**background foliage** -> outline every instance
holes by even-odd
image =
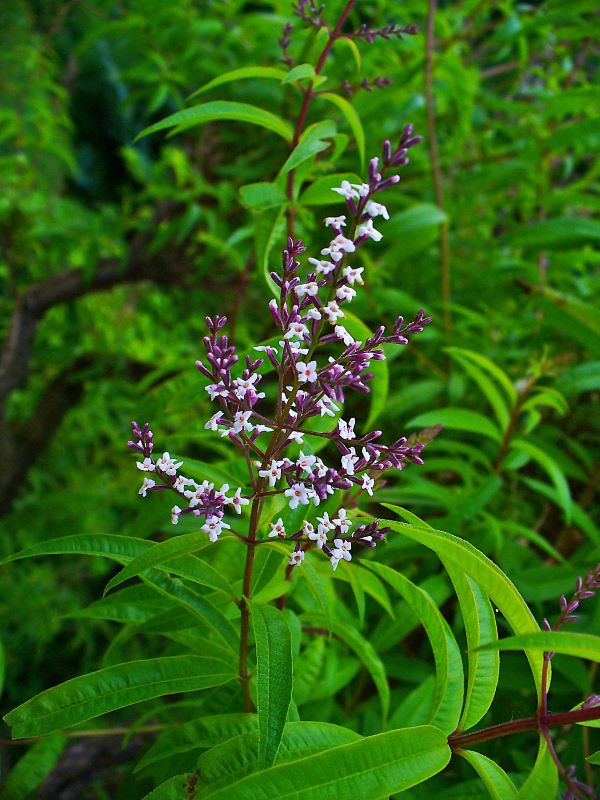
[[[389,388],[379,401],[379,427],[399,434],[437,423],[445,425],[422,467],[397,474],[376,496],[369,511],[390,517],[382,502],[398,505],[437,528],[454,532],[490,556],[513,581],[538,619],[556,617],[556,598],[599,558],[600,316],[598,309],[598,139],[596,4],[591,2],[447,2],[437,8],[430,101],[426,78],[426,1],[360,3],[351,22],[419,24],[420,35],[336,48],[324,72],[328,92],[383,75],[394,79],[388,88],[357,89],[347,98],[358,115],[318,97],[308,122],[327,122],[328,147],[299,167],[303,184],[297,221],[300,235],[312,242],[330,202],[326,175],[361,172],[362,137],[367,158],[410,121],[426,138],[403,173],[403,189],[389,197],[391,218],[376,260],[367,260],[368,290],[352,309],[370,327],[423,307],[435,318],[418,344],[390,362]],[[270,335],[270,319],[261,311],[270,292],[264,269],[277,261],[284,235],[278,191],[242,187],[275,179],[290,146],[273,132],[235,122],[210,122],[169,139],[162,132],[133,143],[139,131],[185,106],[188,95],[224,72],[251,65],[283,67],[277,40],[291,13],[288,2],[169,0],[65,2],[13,0],[0,8],[0,82],[3,97],[0,140],[0,276],[4,349],[0,380],[0,504],[3,514],[2,557],[60,536],[104,533],[163,540],[169,533],[165,499],[138,504],[136,479],[123,446],[130,419],[153,419],[156,437],[198,461],[229,458],[203,430],[209,407],[194,367],[206,313],[228,312],[232,335],[243,348]],[[2,566],[1,626],[6,665],[4,712],[58,682],[121,661],[177,654],[189,631],[148,623],[164,608],[151,590],[139,584],[121,588],[121,604],[96,603],[114,568],[103,559],[62,556]],[[428,641],[403,599],[366,586],[321,581],[338,628],[338,639],[303,638],[293,697],[303,719],[337,723],[365,736],[381,729],[378,674],[391,681],[389,728],[424,722],[419,711],[436,675]],[[140,797],[178,765],[188,770],[188,752],[152,763],[147,750],[133,777],[132,769],[151,739],[133,737],[127,748],[93,741],[80,777],[68,747],[66,784],[40,790],[39,797]],[[426,590],[466,648],[452,584],[435,554],[409,538],[393,536],[377,557]],[[192,102],[248,102],[294,121],[301,97],[292,84],[251,78],[210,89]],[[536,692],[521,652],[503,653],[498,692],[485,724],[532,713]],[[566,711],[592,691],[595,666],[556,656],[551,701]],[[450,769],[405,797],[487,797],[486,789],[467,761],[455,760]],[[485,752],[521,782],[536,759],[537,738],[524,735],[489,743]],[[564,761],[589,774],[590,727],[558,738]],[[139,708],[153,721],[189,719],[189,698],[165,706],[149,701]],[[33,792],[66,744],[54,735],[38,743],[46,768],[17,795]],[[291,51],[298,63],[311,62],[315,36],[296,20]],[[600,606],[591,599],[573,630],[598,631]],[[297,611],[319,612],[306,579],[295,585]],[[233,700],[224,688],[205,699],[201,714],[224,710]],[[447,263],[452,303],[443,315],[442,264]],[[265,569],[264,598],[277,597],[277,578]],[[17,760],[16,747],[4,748],[5,773]],[[131,722],[131,708],[110,717],[110,725]],[[343,635],[359,618],[360,643]],[[332,20],[342,4],[331,1],[326,11]],[[438,163],[430,157],[434,132]],[[214,564],[226,570],[227,553]]]

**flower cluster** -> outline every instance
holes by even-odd
[[[332,191],[344,199],[347,213],[325,218],[325,225],[331,232],[331,239],[316,257],[308,257],[309,271],[301,278],[299,257],[307,250],[301,242],[290,238],[282,255],[282,271],[270,273],[279,293],[268,305],[279,334],[244,357],[241,371],[237,352],[223,333],[226,317],[207,317],[208,335],[203,339],[206,357],[195,364],[207,381],[206,393],[218,407],[204,427],[231,441],[245,453],[252,490],[244,494],[240,486],[231,497],[227,484],[217,490],[211,482],[197,483],[179,472],[182,462],[175,461],[168,452],[155,461],[152,456],[152,433],[133,422],[135,440],[128,444],[142,457],[137,468],[152,475],[145,477],[140,494],[168,488],[187,501],[187,507],[173,506],[172,519],[175,524],[181,515],[193,514],[205,520],[202,528],[214,542],[225,528],[243,539],[255,540],[260,531],[250,530],[247,536],[231,528],[223,519],[227,505],[240,514],[244,505],[262,502],[266,496],[280,495],[291,511],[304,507],[317,506],[344,492],[331,519],[326,510],[315,525],[305,519],[298,529],[287,532],[281,516],[266,535],[296,542],[288,564],[299,565],[307,548],[316,547],[329,558],[334,571],[342,560],[351,561],[353,547],[373,547],[386,533],[377,520],[352,530],[346,507],[352,508],[361,493],[373,494],[377,478],[387,469],[402,470],[408,463],[422,464],[422,451],[432,436],[399,438],[389,443],[382,442],[380,429],[358,433],[356,419],[340,417],[348,390],[370,392],[371,363],[385,358],[383,345],[405,345],[431,321],[421,309],[409,323],[399,316],[389,331],[382,326],[361,341],[355,338],[356,330],[346,318],[346,311],[364,282],[364,267],[355,265],[358,252],[369,241],[378,242],[384,237],[378,227],[390,217],[387,208],[374,197],[399,182],[398,174],[384,175],[390,169],[408,164],[407,151],[421,140],[407,125],[396,148],[385,142],[381,159],[371,159],[367,181],[357,185],[345,180]],[[325,438],[329,449],[328,463],[313,453],[312,441]],[[271,403],[262,382],[275,369],[278,384]],[[329,430],[311,428],[310,419],[329,417]],[[316,351],[325,349],[327,358],[319,358]]]

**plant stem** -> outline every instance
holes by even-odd
[[[429,0],[427,22],[425,58],[425,88],[427,112],[428,142],[436,203],[445,216],[446,210],[442,182],[436,134],[436,124],[433,91],[433,57],[435,42],[434,34],[436,5],[436,0]],[[451,331],[450,296],[450,270],[449,227],[446,217],[439,227],[440,239],[441,277],[444,331],[447,336]]]
[[[330,33],[327,41],[315,67],[315,74],[320,75],[326,60],[335,42],[339,38],[341,29],[357,0],[349,0],[341,14],[334,29]],[[297,120],[291,145],[292,150],[298,145],[306,119],[311,102],[315,95],[313,82],[311,82],[306,90]],[[293,237],[295,228],[295,213],[293,207],[294,192],[295,170],[290,170],[287,177],[287,185],[286,190],[288,205],[286,212],[288,237]]]
[[[249,689],[249,683],[250,677],[247,666],[249,627],[250,612],[248,603],[251,593],[251,583],[253,568],[260,503],[260,499],[253,500],[247,544],[246,562],[244,572],[242,595],[240,603],[241,618],[240,623],[240,643],[239,676],[242,686],[246,711],[251,713],[253,706]]]
[[[525,718],[498,724],[469,734],[453,734],[448,738],[448,742],[453,751],[467,748],[474,744],[483,742],[506,736],[528,731],[539,730],[542,735],[544,730],[553,727],[569,725],[592,720],[600,719],[600,707],[580,709],[574,711],[545,714],[538,714]]]

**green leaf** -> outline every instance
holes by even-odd
[[[465,409],[448,407],[423,413],[412,419],[407,423],[407,427],[415,428],[422,427],[429,427],[440,423],[446,428],[469,432],[485,436],[499,442],[502,438],[498,429],[490,419],[481,413]]]
[[[270,767],[275,761],[280,744],[292,696],[293,674],[291,635],[285,618],[279,610],[271,606],[252,603],[250,607],[256,646],[257,670],[257,703],[259,734],[259,766],[263,768]]]
[[[386,235],[392,240],[402,240],[402,248],[397,251],[397,258],[404,263],[412,260],[415,255],[424,251],[439,237],[440,225],[447,220],[447,215],[436,206],[429,203],[422,203],[395,214],[386,225]]]
[[[421,783],[442,770],[450,759],[450,751],[444,733],[428,725],[378,734],[261,771],[253,773],[215,791],[209,791],[203,796],[212,800],[254,800],[261,795],[279,800],[346,800],[378,800]]]
[[[325,621],[327,630],[331,636],[332,630],[332,619],[329,599],[323,581],[321,577],[315,568],[310,555],[303,563],[302,576],[307,582],[311,592],[319,604],[320,609]]]
[[[437,606],[429,595],[400,573],[388,566],[375,562],[365,562],[365,566],[372,570],[402,596],[424,627],[433,652],[436,670],[436,688],[431,718],[427,721],[449,734],[456,730],[462,707],[463,695],[463,672],[461,656],[457,644]]]
[[[294,149],[282,167],[279,174],[284,175],[294,169],[317,153],[322,151],[330,146],[329,142],[323,141],[324,137],[332,137],[336,132],[335,125],[329,121],[323,121],[310,126],[303,134],[298,144]]]
[[[467,356],[463,353],[470,353],[459,348],[448,347],[444,349],[454,360],[458,362],[465,371],[475,382],[479,387],[492,407],[501,429],[504,430],[508,425],[510,417],[510,411],[506,401],[496,386],[487,374]],[[501,371],[497,366],[490,362],[495,371]],[[502,373],[509,386],[511,385],[507,376]]]
[[[453,584],[458,598],[464,623],[468,649],[468,674],[467,687],[463,711],[459,725],[459,730],[468,730],[480,721],[489,709],[494,699],[499,677],[500,660],[498,653],[482,653],[477,650],[481,643],[497,639],[497,628],[493,609],[487,597],[476,582],[452,562],[444,561],[444,565]]]
[[[358,114],[349,101],[336,94],[330,93],[323,93],[318,96],[326,100],[336,106],[342,113],[345,117],[351,129],[354,136],[359,154],[361,167],[364,167],[365,157],[365,137],[362,123]]]
[[[302,194],[300,200],[303,206],[312,206],[331,205],[337,203],[339,196],[332,192],[333,187],[339,187],[344,180],[358,184],[363,181],[357,174],[345,172],[332,174],[316,179]]]
[[[343,641],[352,649],[363,664],[371,676],[379,694],[384,722],[387,718],[389,712],[390,694],[384,664],[370,642],[361,635],[353,626],[334,620],[332,626],[333,633]],[[324,618],[315,614],[303,615],[303,621],[306,620],[309,624],[324,625]]]
[[[142,800],[182,800],[182,791],[184,791],[189,775],[188,773],[182,773],[169,778],[143,797]]]
[[[252,66],[232,70],[221,74],[202,86],[186,99],[190,100],[220,85],[244,79],[260,78],[284,81],[288,74],[282,69],[272,67]]]
[[[206,546],[206,536],[204,532],[181,535],[159,543],[151,543],[151,547],[129,562],[126,567],[109,581],[104,591],[104,595],[125,581],[149,569],[164,565],[178,557],[186,555]],[[206,561],[200,560],[196,572],[205,571],[204,582],[196,580],[203,585],[231,596],[233,591],[227,580]]]
[[[481,778],[489,793],[491,800],[516,800],[517,796],[517,790],[510,778],[502,768],[491,759],[477,752],[466,750],[460,750],[459,755],[469,762]]]
[[[268,213],[256,213],[255,219],[256,259],[258,267],[262,269],[265,280],[270,290],[275,297],[279,297],[279,290],[270,275],[271,269],[269,262],[271,252],[277,242],[284,244],[285,240],[285,207],[281,206],[276,210],[272,210]]]
[[[5,652],[1,639],[0,642],[0,694],[1,696],[4,686],[5,677],[6,669],[6,661]]]
[[[511,450],[518,450],[525,453],[538,463],[551,479],[556,489],[558,500],[565,514],[565,520],[568,524],[571,520],[573,512],[572,500],[569,485],[562,471],[557,463],[541,448],[528,441],[521,439],[513,439],[510,445]]]
[[[174,134],[208,122],[222,120],[245,122],[270,130],[283,138],[287,141],[291,141],[293,134],[292,126],[286,121],[272,113],[261,108],[249,104],[229,101],[215,101],[197,105],[191,108],[177,112],[148,127],[138,134],[134,141],[156,132],[170,128],[175,128]]]
[[[34,744],[31,748],[16,764],[11,770],[2,785],[1,795],[3,800],[22,800],[31,796],[56,764],[67,742],[67,738],[59,734],[54,734]]]
[[[287,202],[287,198],[284,192],[277,184],[265,182],[259,182],[242,186],[239,191],[243,202],[249,208],[255,210],[262,210],[283,205]]]
[[[518,650],[525,649],[538,650],[542,652],[554,652],[600,662],[600,636],[582,633],[539,631],[541,632],[518,635],[491,642],[487,642],[480,646],[481,650]]]
[[[205,716],[177,725],[161,734],[142,756],[133,771],[138,772],[153,763],[198,748],[209,748],[245,733],[257,730],[258,721],[255,714],[241,713],[231,713]]]
[[[600,765],[600,751],[596,751],[595,753],[589,756],[586,760],[592,764],[596,765]]]
[[[39,694],[6,715],[5,720],[13,729],[13,738],[19,738],[44,735],[146,700],[166,695],[199,690],[227,683],[235,678],[235,671],[232,664],[210,657],[186,655],[135,661],[116,665],[72,679]]]
[[[533,769],[523,785],[521,786],[517,795],[517,800],[533,800],[533,798],[555,798],[557,793],[558,785],[558,775],[557,768],[549,752],[545,739],[540,735],[538,755]]]
[[[284,84],[297,80],[308,78],[313,79],[315,76],[315,70],[312,64],[304,63],[294,67],[282,78],[281,83]]]
[[[428,528],[419,528],[410,524],[387,521],[386,524],[394,530],[433,550],[443,559],[453,561],[456,566],[476,581],[500,610],[515,633],[520,634],[538,633],[541,629],[525,601],[509,578],[486,556],[468,542],[446,532]],[[534,649],[527,649],[526,653],[539,696],[543,661],[543,655]],[[394,513],[395,506],[388,504],[383,504]]]
[[[508,240],[511,245],[532,248],[536,250],[545,249],[565,249],[575,247],[580,247],[587,244],[597,244],[600,240],[600,224],[590,219],[574,218],[561,218],[542,221],[526,227],[520,226],[516,231],[509,235]]]
[[[515,404],[518,398],[517,392],[513,384],[507,374],[490,359],[483,355],[474,351],[463,348],[453,347],[447,347],[446,351],[453,355],[477,365],[485,371],[501,385],[505,392],[512,406]]]
[[[375,421],[385,408],[389,389],[389,369],[387,360],[372,361],[369,371],[373,373],[373,378],[370,382],[370,408],[368,417],[365,423],[365,429],[371,429]],[[345,311],[344,326],[355,339],[363,342],[372,335],[370,329],[357,317],[349,311]]]

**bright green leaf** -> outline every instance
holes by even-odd
[[[287,77],[285,70],[273,67],[255,66],[244,67],[226,72],[216,77],[201,87],[188,97],[188,101],[220,85],[244,79],[261,78],[272,79],[282,81]]]
[[[488,791],[491,800],[516,800],[517,796],[517,790],[510,778],[502,768],[492,760],[480,753],[467,750],[461,750],[458,754],[471,764],[480,777]]]
[[[323,93],[318,96],[326,100],[336,106],[342,113],[345,117],[351,129],[355,139],[360,159],[361,167],[364,167],[365,157],[365,137],[362,123],[358,114],[349,101],[339,95],[331,93]]]

